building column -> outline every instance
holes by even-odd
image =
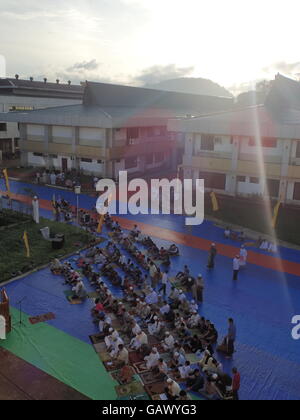
[[[72,169],[77,170],[75,171],[80,171],[80,159],[77,155],[77,146],[79,146],[80,139],[79,138],[79,127],[72,127],[72,158],[73,156],[72,165]]]
[[[53,142],[52,141],[52,133],[51,126],[47,125],[45,125],[44,128],[44,147],[45,163],[46,169],[50,170],[49,169],[53,166],[53,159],[50,158],[49,153],[49,143]]]
[[[291,159],[292,145],[292,140],[288,139],[290,140],[284,140],[284,148],[282,153],[281,166],[281,177],[279,195],[280,200],[284,203],[287,199],[288,181],[288,175],[289,167]]]
[[[27,138],[27,129],[25,124],[20,123],[20,127],[19,131],[20,137],[19,144],[21,156],[21,166],[26,167],[28,166],[28,152],[25,150],[23,150],[24,144]]]
[[[238,173],[237,175],[238,168],[238,164],[240,152],[240,140],[238,136],[233,137],[233,147],[232,154],[231,169],[229,186],[229,190],[227,192],[231,195],[236,196],[237,192],[237,179]]]

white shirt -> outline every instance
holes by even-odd
[[[238,258],[234,258],[233,263],[233,267],[234,271],[238,271],[240,268],[240,260]]]
[[[170,309],[170,305],[167,304],[163,306],[160,310],[161,314],[165,314],[169,313]]]
[[[132,333],[135,335],[139,334],[141,332],[141,328],[140,327],[137,323],[132,330]]]
[[[164,342],[169,349],[173,349],[174,348],[175,340],[173,336],[171,335],[167,337],[166,337],[164,341]]]

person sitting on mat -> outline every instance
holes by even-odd
[[[181,389],[178,383],[173,380],[169,378],[167,381],[167,386],[165,389],[165,393],[167,397],[168,400],[174,400],[178,399],[180,395]]]
[[[52,273],[52,274],[56,275],[60,275],[62,273],[62,269],[63,269],[62,265],[58,259],[54,259],[50,265],[50,269]]]
[[[157,349],[157,348],[154,347],[151,352],[150,355],[145,357],[144,360],[146,363],[146,365],[147,369],[151,370],[155,368],[158,364],[159,358],[160,360],[160,355]]]
[[[170,256],[179,256],[179,248],[174,244],[173,244],[169,247],[168,252]]]
[[[175,340],[172,334],[169,333],[171,332],[166,332],[165,334],[165,338],[163,342],[162,341],[162,346],[165,351],[169,352],[173,350],[174,348]]]
[[[120,368],[129,364],[129,353],[124,344],[119,344],[118,347],[118,349],[114,357],[116,366],[118,368]]]
[[[72,288],[73,293],[74,291],[73,299],[78,299],[82,300],[86,299],[87,295],[87,292],[83,283],[81,280],[77,280],[77,281],[76,285]]]
[[[157,381],[157,382],[164,381],[168,375],[169,370],[167,365],[165,361],[161,358],[160,358],[157,366],[154,370],[154,374]]]

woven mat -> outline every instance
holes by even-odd
[[[103,364],[104,362],[108,362],[111,361],[111,357],[109,353],[105,352],[100,352],[102,353],[98,353],[98,356],[101,362],[102,360]]]
[[[145,384],[145,389],[146,391],[150,396],[163,394],[165,392],[166,384],[165,382],[159,382],[161,383],[157,383],[146,385]]]
[[[120,385],[115,387],[116,392],[118,396],[119,397],[132,396],[140,394],[144,394],[145,392],[143,384],[140,382],[139,382],[136,381],[126,385]]]
[[[145,373],[141,373],[140,376],[144,384],[147,385],[152,384],[158,382],[157,378],[156,374],[155,376],[152,372],[147,372]]]
[[[54,314],[52,313],[48,313],[46,314],[37,316],[29,318],[30,323],[33,325],[40,323],[45,322],[52,320],[56,318]]]
[[[135,351],[131,352],[129,352],[129,363],[132,365],[137,364],[135,363],[143,362],[143,358],[141,354]]]
[[[99,343],[93,345],[93,346],[97,354],[98,353],[102,353],[106,352],[107,348],[106,344],[104,343],[106,342],[101,342]]]
[[[149,372],[149,369],[147,367],[145,362],[138,362],[140,363],[135,363],[134,366],[135,369],[138,374]]]
[[[104,362],[103,363],[103,364],[105,368],[107,371],[108,372],[112,372],[118,370],[118,367],[117,366],[114,362],[108,361]]]
[[[94,344],[103,343],[105,338],[104,334],[97,334],[93,335],[90,335],[89,337],[92,344]]]
[[[121,378],[121,370],[118,371],[111,374],[112,378],[116,381],[121,385],[125,385],[126,383],[127,382],[123,382]],[[129,372],[128,377],[131,373],[132,375],[132,377],[129,383],[133,381],[134,377],[136,374],[136,373],[133,367],[129,366],[128,368]]]

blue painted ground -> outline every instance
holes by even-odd
[[[291,320],[295,314],[300,314],[300,277],[281,274],[275,271],[254,265],[250,265],[241,273],[239,282],[232,284],[232,260],[218,255],[216,269],[210,273],[206,269],[207,256],[205,252],[180,245],[181,257],[173,260],[171,275],[175,274],[186,264],[190,266],[194,274],[202,273],[205,278],[205,301],[200,310],[201,314],[213,321],[217,327],[221,339],[226,333],[228,316],[234,318],[238,327],[237,351],[232,362],[221,359],[227,372],[234,365],[238,367],[242,375],[241,398],[254,400],[265,399],[269,400],[276,399],[300,400],[300,341],[294,341],[291,336],[292,325]],[[24,303],[23,310],[31,315],[36,315],[52,311],[57,316],[50,324],[88,343],[88,336],[95,330],[88,312],[92,305],[91,300],[82,305],[69,305],[62,292],[67,288],[62,285],[62,279],[51,275],[47,269],[7,286],[13,306],[24,296],[28,296]],[[153,223],[157,226],[186,232],[178,217],[160,216],[155,217],[139,216],[139,220],[145,223]],[[196,234],[220,242],[222,238],[222,231],[207,223],[196,230]],[[41,198],[48,199],[52,197],[53,189],[42,187],[35,187]],[[94,199],[82,197],[82,207],[93,208]],[[300,254],[296,251],[292,251],[290,260],[300,261]],[[75,204],[73,193],[63,194],[64,197]],[[158,245],[165,246],[165,241],[157,240]],[[284,248],[284,252],[288,255],[290,250]],[[46,216],[52,217],[51,212],[46,212]],[[16,182],[12,188],[20,188]]]

